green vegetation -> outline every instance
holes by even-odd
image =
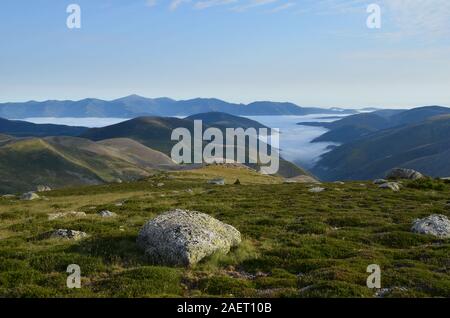
[[[450,184],[436,181],[430,186],[423,180],[420,187],[413,183],[407,184],[397,193],[380,189],[370,183],[323,184],[327,191],[315,194],[309,192],[306,184],[283,184],[281,178],[262,176],[248,169],[211,166],[200,170],[162,173],[141,181],[72,188],[44,193],[44,199],[28,202],[7,198],[0,198],[0,297],[198,297],[202,296],[247,297],[374,297],[376,291],[366,288],[366,269],[369,264],[380,264],[382,271],[382,287],[392,289],[384,297],[448,297],[450,293],[450,241],[410,232],[411,221],[435,213],[450,216],[449,199]],[[243,235],[243,244],[226,255],[216,254],[191,268],[150,266],[135,243],[138,231],[146,221],[163,212],[175,208],[197,210],[211,215],[236,227]],[[89,237],[80,241],[61,241],[53,239],[39,239],[40,234],[60,227],[87,232]],[[82,273],[82,289],[70,289],[66,288],[67,266],[73,263],[80,265]],[[87,212],[87,217],[48,220],[48,213],[73,210]],[[219,176],[225,177],[227,186],[207,185],[206,180]],[[115,218],[102,218],[96,214],[105,208],[117,214]],[[240,185],[233,184],[238,177]]]

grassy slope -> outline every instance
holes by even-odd
[[[70,297],[93,296],[134,297],[157,296],[263,296],[322,297],[337,296],[373,297],[374,291],[365,287],[367,265],[375,263],[382,267],[382,287],[407,287],[406,291],[397,290],[390,296],[450,296],[450,277],[448,269],[450,250],[450,242],[408,232],[414,218],[440,213],[450,216],[450,209],[446,207],[450,185],[438,182],[419,184],[419,188],[406,187],[399,193],[381,190],[371,184],[349,183],[343,185],[325,184],[326,191],[319,194],[309,193],[305,184],[281,184],[281,178],[262,176],[244,168],[236,169],[212,166],[199,170],[167,173],[139,182],[75,188],[46,193],[48,200],[25,202],[0,198],[0,296],[55,296]],[[244,243],[227,256],[217,255],[190,269],[149,265],[135,245],[136,234],[145,222],[160,213],[173,208],[186,208],[208,213],[238,228],[243,233]],[[57,228],[68,228],[87,232],[91,237],[78,242],[63,242],[33,239],[40,233]],[[66,266],[73,263],[80,264],[83,277],[81,290],[66,289]],[[47,220],[47,213],[68,210],[85,211],[89,216],[79,219]],[[223,175],[229,184],[239,177],[241,185],[214,186],[206,184],[206,179]],[[115,219],[102,219],[95,214],[105,208],[119,214]],[[165,183],[163,187],[154,186],[160,182]],[[116,202],[124,202],[123,206],[116,206]],[[258,274],[256,278],[246,274]]]
[[[13,139],[9,142],[3,143],[0,138],[0,175],[2,182],[0,186],[0,193],[27,191],[33,190],[39,184],[45,184],[55,188],[71,185],[96,184],[104,182],[111,182],[117,179],[131,180],[147,176],[162,165],[166,167],[172,165],[171,159],[163,154],[148,148],[132,140],[126,139],[119,139],[107,140],[97,143],[85,139],[70,137],[50,137],[42,139],[37,138]]]

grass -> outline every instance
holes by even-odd
[[[211,166],[200,170],[162,173],[142,181],[65,189],[44,193],[45,199],[28,202],[11,199],[0,199],[0,297],[288,297],[374,297],[376,291],[366,288],[366,269],[369,264],[379,264],[382,270],[382,287],[391,289],[384,297],[448,297],[450,293],[450,241],[410,232],[411,221],[435,213],[450,216],[449,199],[450,184],[433,180],[421,183],[408,183],[397,193],[380,189],[370,183],[323,184],[327,191],[316,194],[308,192],[308,186],[301,184],[282,184],[282,179],[259,175],[246,169]],[[204,212],[236,227],[243,235],[243,244],[226,255],[217,254],[190,268],[151,266],[135,244],[136,235],[146,221],[172,208],[184,208]],[[77,242],[37,239],[43,232],[63,228],[85,231],[90,237]],[[82,289],[70,289],[66,288],[67,266],[74,263],[80,265],[82,273]],[[87,217],[48,220],[48,213],[73,210],[87,212]],[[227,186],[208,185],[205,180],[224,176]],[[97,213],[105,208],[117,214],[115,218],[100,218]],[[241,185],[232,185],[237,177],[241,181]]]

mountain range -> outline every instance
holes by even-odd
[[[147,98],[135,95],[125,97],[109,101],[99,99],[89,98],[77,101],[66,100],[62,101],[55,100],[41,101],[31,101],[19,103],[6,103],[0,104],[0,117],[10,119],[21,119],[35,117],[72,117],[76,118],[89,117],[133,118],[141,116],[186,116],[209,112],[222,112],[235,115],[247,116],[264,115],[302,115],[322,113],[351,114],[357,111],[334,108],[327,109],[308,107],[301,107],[295,104],[286,102],[279,102],[261,101],[248,104],[239,104],[226,102],[222,100],[213,98],[199,98],[187,100],[175,100],[168,98]]]
[[[332,123],[308,123],[312,125],[321,125],[331,130],[318,138],[314,141],[332,141],[343,143],[322,156],[312,171],[315,175],[324,180],[363,180],[384,177],[389,170],[395,167],[401,167],[415,169],[434,177],[445,177],[450,176],[450,108],[435,106],[431,106],[405,110],[377,111],[373,113],[353,115]]]

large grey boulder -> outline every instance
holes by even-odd
[[[36,193],[32,192],[28,192],[23,194],[22,194],[20,198],[22,200],[28,201],[35,200],[41,198]]]
[[[415,180],[419,179],[424,178],[424,175],[419,172],[412,169],[398,168],[393,168],[386,176],[387,179],[404,179]]]
[[[416,233],[432,235],[441,238],[450,238],[450,220],[446,216],[442,215],[434,214],[422,219],[416,219],[413,223],[411,230]]]
[[[193,265],[216,252],[228,253],[231,247],[238,246],[241,242],[241,235],[239,231],[230,225],[224,223],[206,214],[194,211],[176,209],[176,210],[166,212],[147,222],[140,231],[137,238],[137,245],[146,252],[145,253],[153,263],[178,266],[178,265],[187,266]]]

